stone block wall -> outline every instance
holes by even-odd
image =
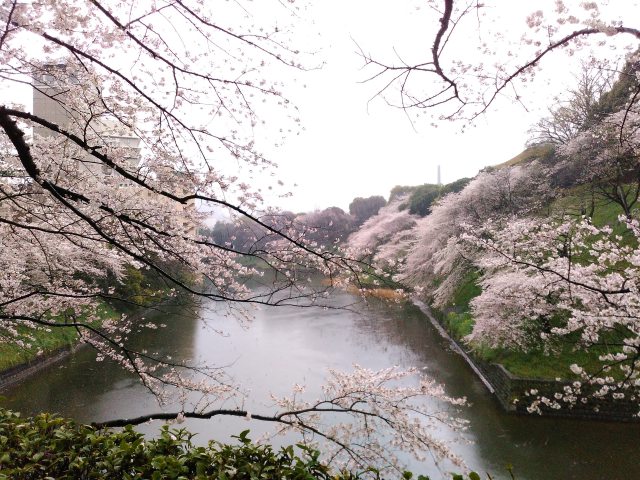
[[[556,394],[563,392],[565,387],[572,384],[571,380],[524,378],[514,375],[499,364],[488,363],[477,357],[463,344],[454,339],[447,331],[441,313],[432,311],[425,303],[419,300],[412,301],[426,316],[443,337],[447,338],[480,378],[493,393],[505,411],[521,414],[538,414],[528,409],[537,398],[545,397],[560,404],[561,408],[555,408],[541,404],[539,407],[543,415],[605,421],[640,422],[640,388],[635,392],[636,398],[630,397],[633,393],[625,392],[625,399],[614,399],[609,395],[596,399],[592,394],[599,388],[587,385],[581,387],[581,397],[572,406],[560,399],[556,401]]]
[[[499,364],[491,364],[474,357],[472,352],[467,352],[474,363],[494,389],[494,394],[504,409],[510,412],[522,414],[531,414],[528,408],[535,399],[543,396],[555,401],[555,394],[563,392],[564,386],[571,385],[571,381],[562,380],[525,378],[515,376]],[[558,409],[543,405],[539,405],[543,415],[612,421],[638,422],[639,401],[628,398],[614,400],[610,395],[602,398],[594,398],[588,395],[598,389],[585,384],[582,388],[584,401],[579,399],[575,404],[570,405],[561,399],[556,401],[562,406]]]

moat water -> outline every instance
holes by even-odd
[[[372,301],[367,305],[355,305],[354,311],[342,310],[301,309],[292,307],[264,308],[254,311],[254,320],[243,326],[211,305],[156,314],[167,327],[154,331],[146,331],[134,340],[138,344],[178,360],[205,361],[226,367],[233,377],[251,390],[244,406],[255,413],[272,411],[268,393],[287,395],[295,382],[307,385],[309,396],[316,397],[328,367],[349,370],[354,363],[374,369],[395,365],[419,367],[442,384],[450,396],[466,396],[470,403],[459,415],[470,421],[470,428],[461,438],[443,428],[437,434],[451,441],[453,450],[464,458],[470,469],[491,474],[492,478],[509,478],[504,466],[511,465],[518,480],[560,479],[607,480],[640,478],[640,425],[516,416],[505,413],[464,361],[449,346],[417,308]],[[29,414],[44,411],[54,411],[84,422],[130,417],[159,410],[154,397],[132,377],[108,362],[95,363],[95,352],[86,347],[64,360],[41,371],[3,393],[2,405]],[[224,418],[213,420],[186,421],[184,426],[197,433],[201,442],[211,439],[233,441],[229,436],[249,428],[254,439],[268,429],[257,421]],[[413,461],[408,466],[414,472],[429,475],[434,479],[450,478],[446,473],[454,468],[445,462],[437,465],[433,462],[420,463]],[[336,304],[358,302],[357,298],[343,292],[335,297]],[[150,435],[159,428],[160,421],[139,427]]]

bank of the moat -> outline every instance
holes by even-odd
[[[65,360],[79,349],[90,346],[86,343],[81,341],[75,329],[71,327],[55,330],[51,332],[39,331],[35,333],[32,347],[22,349],[17,356],[13,351],[9,361],[0,362],[0,392],[39,372]],[[107,304],[98,305],[98,319],[92,327],[100,328],[101,322],[106,320],[117,321],[126,313],[128,320],[136,322],[163,306],[171,305],[175,300],[165,299],[152,308],[140,307],[134,310],[117,309]],[[4,348],[14,348],[9,343]],[[0,357],[5,353],[1,348]]]
[[[79,335],[74,327],[58,327],[49,329],[33,330],[27,345],[20,346],[7,342],[0,346],[0,392],[23,379],[65,359],[71,354],[86,344],[80,342]],[[110,305],[103,303],[97,307],[97,318],[91,326],[98,327],[105,320],[115,320],[122,314]]]
[[[453,345],[453,349],[463,357],[472,370],[476,374],[505,411],[512,413],[540,415],[530,411],[530,405],[535,399],[544,397],[562,404],[559,394],[568,386],[572,386],[573,380],[529,378],[514,375],[501,365],[484,361],[466,346],[450,335],[425,303],[418,300],[412,301],[425,315],[441,334]],[[595,387],[582,386],[583,398],[569,405],[566,401],[561,408],[553,408],[542,403],[538,405],[543,415],[591,420],[633,422],[640,422],[638,414],[638,402],[627,398],[614,400],[609,396],[602,398],[593,398],[589,393],[595,391]]]
[[[47,353],[32,358],[22,363],[10,367],[0,372],[0,392],[11,386],[40,371],[63,360],[79,347],[78,343],[73,345],[66,345]]]

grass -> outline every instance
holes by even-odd
[[[470,334],[473,330],[474,320],[469,312],[460,313],[450,312],[445,317],[445,323],[447,328],[451,335],[457,339],[461,339]]]
[[[553,202],[549,205],[550,210],[557,213],[565,212],[579,217],[583,205],[589,206],[591,202],[591,193],[588,186],[583,185],[569,189],[564,191],[564,195]],[[605,225],[609,225],[615,227],[621,225],[617,218],[624,212],[621,206],[615,203],[602,198],[595,198],[595,205],[592,221],[595,226],[601,227]]]
[[[481,288],[477,283],[480,277],[480,272],[474,269],[468,271],[458,287],[455,291],[452,297],[451,304],[449,305],[450,309],[460,312],[468,311],[471,300],[481,294]]]
[[[30,343],[30,347],[20,347],[12,343],[0,343],[0,372],[15,366],[26,363],[38,357],[55,351],[63,347],[71,346],[77,342],[77,331],[72,327],[55,327],[49,331],[41,330],[35,330],[24,328],[22,330],[31,334],[33,339]],[[98,305],[97,314],[100,321],[109,318],[115,318],[120,315],[110,306],[106,304]]]
[[[567,379],[571,380],[579,378],[569,370],[569,366],[576,363],[589,371],[596,371],[603,365],[598,360],[598,355],[604,353],[603,349],[591,349],[590,351],[576,350],[570,345],[566,345],[558,351],[547,353],[539,349],[525,352],[500,349],[483,349],[478,352],[480,358],[491,363],[500,363],[510,372],[518,377],[549,379]]]
[[[481,289],[477,282],[480,277],[480,272],[474,269],[470,269],[466,274],[452,295],[451,302],[437,315],[445,325],[452,336],[457,339],[461,339],[472,332],[474,322],[470,312],[470,301],[481,293]]]
[[[30,347],[20,347],[12,343],[4,343],[0,345],[0,371],[6,370],[14,366],[29,362],[39,356],[38,352],[45,354],[75,343],[77,336],[76,332],[71,328],[59,328],[50,332],[38,331],[32,333],[33,339]]]
[[[540,145],[527,148],[522,152],[516,156],[509,160],[500,164],[496,165],[495,168],[500,168],[508,166],[512,166],[521,163],[525,163],[534,159],[541,158],[545,158],[551,155],[554,151],[554,147],[547,145]]]
[[[541,348],[524,351],[520,351],[501,348],[492,348],[477,346],[474,350],[475,355],[486,362],[502,364],[508,371],[519,377],[547,379],[575,379],[578,377],[570,371],[570,365],[576,364],[591,372],[599,371],[603,363],[599,361],[598,356],[608,353],[617,353],[619,349],[599,345],[588,349],[575,350],[575,346],[578,340],[578,333],[564,339],[565,341],[549,351],[545,351]],[[444,317],[444,321],[450,334],[459,341],[472,332],[474,322],[473,318],[469,312],[460,313],[450,312]],[[609,374],[615,378],[622,377],[622,372],[618,369],[613,369]],[[610,343],[616,343],[616,339],[611,337],[607,339]]]

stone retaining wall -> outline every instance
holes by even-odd
[[[571,385],[571,381],[564,380],[525,378],[514,375],[499,364],[488,363],[478,358],[464,345],[454,339],[448,334],[444,325],[435,317],[424,303],[416,301],[415,305],[422,310],[441,333],[461,351],[465,359],[476,373],[492,392],[500,404],[506,411],[519,414],[532,414],[527,409],[537,397],[545,397],[553,400],[556,393],[563,392],[564,386]],[[589,396],[589,392],[597,391],[596,387],[582,386],[582,392],[586,402],[578,401],[572,406],[566,405],[561,399],[562,408],[556,409],[540,404],[540,410],[547,416],[567,417],[593,420],[635,422],[639,422],[638,409],[638,400],[625,399],[613,400],[610,395],[604,398],[594,398]],[[532,390],[537,392],[532,395]]]
[[[62,360],[79,349],[89,345],[79,341],[73,344],[64,346],[23,363],[7,369],[0,372],[0,392],[8,387],[49,366]],[[148,313],[161,306],[170,304],[169,300],[165,300],[152,308],[145,308],[144,310],[129,315],[127,319],[136,321],[142,318]]]
[[[76,344],[71,346],[65,346],[24,363],[15,366],[0,372],[0,391],[1,391],[38,371],[62,360],[72,353],[84,344]]]
[[[528,408],[532,401],[539,397],[545,397],[553,400],[556,394],[563,391],[564,387],[572,383],[564,380],[523,378],[512,374],[500,364],[489,364],[471,355],[472,361],[494,388],[494,394],[505,410],[521,414],[529,414]],[[561,400],[557,400],[563,407],[558,409],[540,405],[544,415],[599,420],[634,422],[640,421],[638,415],[638,402],[628,399],[613,400],[609,395],[604,398],[592,398],[588,393],[596,390],[596,388],[586,385],[581,388],[585,402],[579,401],[572,406],[568,405]],[[536,394],[530,394],[533,390]]]

